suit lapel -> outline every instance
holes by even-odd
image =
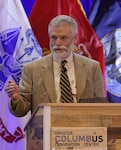
[[[41,71],[43,78],[45,87],[48,93],[49,97],[51,101],[51,102],[55,103],[56,101],[55,85],[53,70],[53,62],[51,53],[48,57],[47,61],[44,61],[43,64],[42,69],[42,73]],[[85,64],[80,60],[80,57],[76,56],[77,54],[75,55],[74,53],[74,57],[75,73],[76,80],[77,96],[77,101],[81,100],[79,99],[84,97],[82,97],[82,96],[84,92],[86,84],[87,72],[87,68]]]
[[[78,59],[79,58],[74,56],[75,71],[76,82],[77,94],[77,101],[81,100],[79,99],[83,97],[82,96],[84,92],[86,84],[87,73],[87,69],[85,64],[81,61],[80,62],[80,58]]]
[[[44,84],[48,94],[51,101],[51,102],[55,103],[53,102],[56,102],[56,99],[55,86],[54,78],[53,71],[52,55],[49,55],[47,61],[46,60],[43,64],[42,70],[42,74],[44,82]]]

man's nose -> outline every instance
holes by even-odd
[[[61,38],[57,38],[56,40],[56,44],[59,45],[63,44],[62,43],[62,42]]]

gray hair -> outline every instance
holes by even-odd
[[[48,34],[50,34],[52,27],[59,27],[61,25],[70,25],[72,29],[72,34],[75,35],[78,33],[78,27],[76,22],[72,17],[65,15],[61,15],[57,16],[51,20],[48,26]]]

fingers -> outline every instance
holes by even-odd
[[[14,82],[10,80],[9,80],[7,85],[6,86],[5,90],[9,97],[13,97],[13,95],[18,93],[18,88],[15,82]]]

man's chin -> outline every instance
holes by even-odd
[[[56,58],[62,60],[62,59],[66,59],[65,55],[66,56],[64,53],[60,52],[55,52],[52,54],[54,54]]]

